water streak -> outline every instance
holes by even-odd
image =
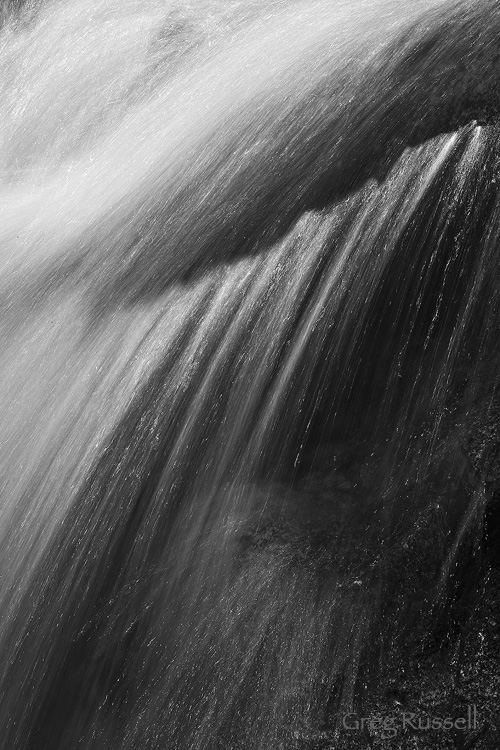
[[[460,580],[459,560],[472,558],[480,540],[485,496],[466,454],[469,405],[493,398],[497,389],[499,131],[492,121],[496,113],[498,4],[420,0],[404,10],[395,2],[192,3],[84,0],[68,4],[53,0],[6,12],[0,44],[1,365],[0,524],[0,746],[4,748],[179,748],[290,748],[296,728],[332,721],[331,715],[384,688],[386,654],[396,654],[417,621],[422,639],[447,617]]]

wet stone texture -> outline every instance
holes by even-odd
[[[314,558],[316,569],[334,577],[339,590],[359,590],[359,598],[371,618],[370,653],[356,654],[363,684],[353,695],[353,707],[343,713],[334,697],[308,724],[301,717],[283,729],[280,750],[356,750],[389,748],[395,750],[445,750],[498,750],[500,737],[500,556],[499,552],[500,444],[500,411],[493,399],[472,405],[459,430],[464,437],[463,452],[445,448],[436,468],[430,467],[422,491],[434,501],[423,503],[416,518],[410,519],[403,514],[391,532],[389,549],[381,549],[380,542],[388,527],[378,492],[385,469],[376,450],[366,454],[366,447],[346,442],[315,447],[303,475],[298,476],[293,489],[277,485],[264,491],[258,520],[241,538],[246,561],[263,556],[287,555],[288,565],[308,567]],[[483,538],[464,537],[449,577],[454,583],[444,593],[445,603],[440,611],[424,611],[428,601],[425,593],[436,588],[442,559],[436,540],[436,508],[446,503],[446,492],[453,493],[458,516],[467,512],[467,492],[473,484],[482,491],[486,504],[486,518]],[[385,591],[383,595],[372,583],[381,564],[385,565],[383,576]],[[450,479],[461,472],[463,476],[454,486]],[[382,669],[372,668],[375,662],[383,663]],[[410,471],[409,496],[413,480]],[[394,619],[393,631],[388,621]]]

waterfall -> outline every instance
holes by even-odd
[[[452,621],[470,569],[478,581],[486,498],[482,475],[488,444],[472,457],[468,447],[473,427],[498,400],[500,130],[496,124],[499,4],[419,0],[406,7],[394,0],[249,0],[36,0],[5,3],[0,34],[0,416],[0,748],[7,750],[157,750],[290,750],[301,727],[324,724],[386,689],[390,665],[402,663],[409,640],[415,648]]]

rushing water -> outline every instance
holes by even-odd
[[[500,9],[495,2],[310,1],[168,0],[69,0],[4,4],[0,49],[0,409],[2,424],[0,447],[0,745],[3,750],[140,749],[217,750],[290,748],[295,729],[316,723],[384,688],[388,665],[410,640],[420,641],[451,618],[450,607],[480,540],[485,501],[479,470],[467,457],[469,415],[493,401],[498,380],[500,132],[495,125]]]

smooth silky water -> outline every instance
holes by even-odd
[[[500,6],[495,2],[359,0],[244,2],[225,0],[56,0],[52,2],[4,3],[0,39],[0,748],[7,750],[216,750],[296,748],[297,733],[311,726],[334,726],[339,712],[357,709],[388,688],[390,669],[404,669],[405,655],[455,625],[458,606],[478,584],[486,498],[479,459],[473,462],[467,450],[472,414],[485,413],[498,398],[500,132],[496,126]]]

